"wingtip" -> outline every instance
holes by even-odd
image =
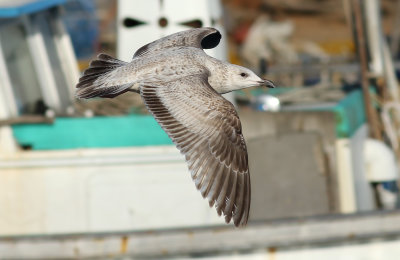
[[[211,49],[216,47],[219,43],[222,37],[221,33],[216,29],[215,28],[210,28],[209,26],[208,31],[211,29],[212,29],[212,31],[211,33],[207,33],[203,38],[200,43],[202,48],[205,49]]]

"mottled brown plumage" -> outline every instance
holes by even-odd
[[[251,195],[249,170],[246,145],[242,133],[241,123],[233,105],[219,94],[233,90],[262,85],[273,86],[270,81],[263,80],[246,68],[220,61],[205,54],[203,49],[217,46],[221,36],[219,32],[212,28],[199,28],[176,33],[143,46],[135,54],[130,64],[100,53],[97,60],[92,61],[77,85],[77,96],[81,98],[104,97],[113,97],[128,91],[134,91],[140,94],[147,108],[185,157],[192,177],[203,197],[208,199],[210,206],[215,206],[219,215],[224,215],[228,224],[232,219],[236,226],[244,225],[248,222]]]

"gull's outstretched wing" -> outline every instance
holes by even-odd
[[[215,206],[219,215],[224,214],[227,224],[233,218],[235,226],[246,225],[249,216],[250,200],[250,180],[246,145],[242,133],[240,121],[233,105],[209,86],[206,74],[198,74],[184,77],[172,82],[166,83],[161,86],[141,86],[140,93],[148,109],[173,141],[186,159],[191,175],[203,197],[207,197],[210,206]]]
[[[175,47],[185,46],[186,47],[192,47],[204,49],[210,49],[215,47],[220,43],[221,35],[219,31],[213,28],[205,27],[201,28],[192,29],[176,33],[162,38],[158,40],[152,42],[143,46],[136,51],[133,58],[140,57],[144,56],[148,54],[154,54],[160,51],[163,51],[168,48]]]

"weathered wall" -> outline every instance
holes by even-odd
[[[330,112],[311,112],[311,111],[267,113],[243,110],[240,114],[244,134],[247,141],[252,182],[252,200],[251,219],[258,220],[282,217],[307,216],[318,214],[339,213],[339,209],[335,149],[335,121],[334,114]]]

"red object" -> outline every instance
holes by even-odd
[[[247,36],[250,26],[250,24],[242,24],[238,27],[237,27],[235,31],[234,30],[233,38],[236,43],[241,44],[243,43]]]

